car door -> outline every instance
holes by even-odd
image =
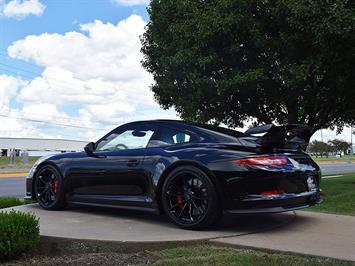
[[[90,166],[85,169],[85,174],[81,177],[82,182],[74,189],[73,202],[88,202],[100,204],[123,205],[131,207],[148,207],[152,201],[147,193],[151,180],[149,172],[143,166],[143,162],[146,151],[146,147],[150,139],[156,131],[154,124],[148,123],[133,123],[118,128],[107,135],[96,143],[95,157],[91,157],[87,159]]]

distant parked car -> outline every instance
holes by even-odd
[[[273,213],[289,211],[308,207],[320,202],[319,184],[320,180],[320,171],[318,165],[302,149],[308,142],[311,135],[308,129],[301,125],[292,125],[280,126],[268,125],[252,128],[243,133],[221,127],[170,120],[154,120],[129,123],[118,127],[96,142],[89,143],[85,148],[85,152],[65,153],[42,158],[33,166],[27,178],[27,197],[36,200],[45,209],[52,210],[64,208],[69,203],[113,207],[161,213],[165,213],[175,224],[185,229],[200,229],[213,225],[223,212],[236,213]]]

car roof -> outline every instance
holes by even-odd
[[[244,134],[238,131],[227,128],[217,126],[213,125],[186,121],[181,120],[158,119],[154,120],[136,121],[127,124],[146,123],[156,123],[162,125],[173,127],[177,129],[190,131],[202,137],[207,141],[218,142],[228,142],[235,141],[235,137],[236,138],[244,136]]]

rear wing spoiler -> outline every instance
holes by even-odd
[[[268,125],[259,126],[248,129],[244,134],[250,140],[257,143],[263,148],[269,148],[297,150],[305,150],[307,146],[312,135],[310,129],[306,125],[290,124],[286,125],[276,126],[272,124],[266,124]]]

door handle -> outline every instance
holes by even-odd
[[[128,165],[126,166],[134,167],[132,166],[137,166],[139,162],[138,160],[128,160],[126,164]]]

